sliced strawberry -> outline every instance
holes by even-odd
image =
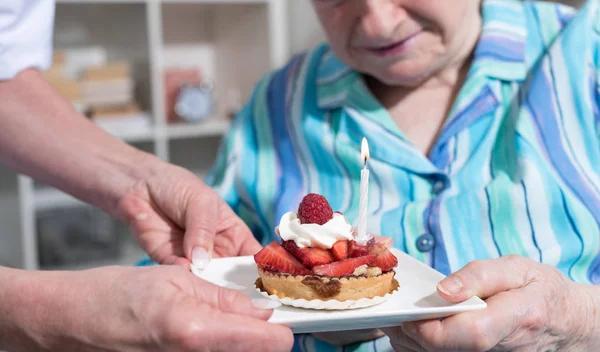
[[[254,255],[254,259],[257,265],[261,268],[268,271],[286,273],[296,275],[306,275],[312,273],[281,246],[275,241],[273,241],[256,254]]]
[[[386,272],[391,270],[396,267],[398,263],[397,259],[383,243],[376,243],[371,246],[370,253],[376,255],[375,261],[374,261],[373,265],[378,267],[383,271],[381,272]]]
[[[385,244],[381,243],[374,243],[374,244],[370,246],[369,251],[370,254],[379,254],[384,252],[388,250],[387,246]]]
[[[372,265],[377,255],[368,255],[363,257],[344,259],[346,260],[339,261],[324,265],[317,266],[313,268],[313,273],[317,275],[321,275],[325,276],[336,277],[345,276],[353,274],[356,268],[363,265]]]
[[[298,253],[299,248],[294,241],[288,241],[282,240],[282,247],[291,254],[295,257],[300,260]]]
[[[348,248],[348,256],[351,258],[361,257],[366,255],[369,254],[370,247],[370,243],[369,243],[365,246],[361,245],[354,241],[349,241]]]
[[[398,261],[395,255],[388,250],[386,250],[386,251],[378,255],[377,256],[373,265],[378,267],[383,271],[381,272],[386,272],[391,270],[395,268],[398,263]]]
[[[348,241],[346,240],[340,240],[335,243],[331,248],[331,252],[336,261],[345,260],[348,256]]]
[[[385,245],[386,247],[391,248],[393,247],[393,240],[391,237],[383,236],[374,236],[374,238],[373,238],[376,243],[381,243]]]
[[[332,254],[327,250],[319,248],[301,248],[300,251],[302,258],[301,260],[304,265],[309,268],[316,266],[330,263],[334,261]]]
[[[283,247],[290,253],[304,264],[305,267],[311,268],[318,265],[328,264],[334,261],[334,258],[331,253],[327,250],[319,248],[299,248],[294,241],[283,241]]]

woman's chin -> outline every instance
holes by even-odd
[[[397,63],[393,65],[385,67],[373,67],[370,69],[364,70],[368,75],[383,84],[389,86],[414,88],[419,86],[431,76],[435,70],[434,71],[433,65],[430,65],[424,62],[405,62],[401,63]]]
[[[399,73],[397,72],[385,72],[378,74],[371,74],[370,77],[376,80],[381,84],[392,87],[400,87],[415,88],[421,85],[429,76],[426,72],[403,72]]]

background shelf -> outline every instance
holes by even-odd
[[[127,61],[131,80],[134,84],[133,99],[142,112],[129,119],[109,117],[94,118],[94,123],[116,137],[173,164],[182,166],[204,180],[215,159],[222,137],[230,127],[230,118],[245,102],[259,79],[268,72],[283,65],[290,56],[287,32],[286,0],[57,0],[54,41],[54,48],[69,55],[75,50],[86,50],[106,58],[106,62]],[[0,167],[0,202],[19,203],[11,212],[3,212],[0,217],[5,229],[18,235],[10,236],[0,233],[0,264],[28,269],[39,269],[44,246],[48,242],[48,248],[70,248],[68,243],[60,243],[62,231],[48,229],[49,222],[57,227],[76,218],[72,213],[81,208],[98,210],[61,191],[34,181],[30,177],[20,176],[10,181],[11,171]],[[172,70],[196,68],[213,83],[216,108],[213,116],[205,121],[192,124],[169,119],[165,80],[166,71]],[[129,240],[119,242],[119,257],[55,266],[46,266],[41,269],[71,269],[75,270],[104,265],[132,265],[144,255],[128,233]],[[56,215],[66,220],[52,220]],[[87,241],[93,245],[94,240],[91,236]],[[81,112],[87,110],[76,105]]]
[[[175,124],[166,126],[167,135],[169,139],[177,139],[195,137],[220,137],[228,131],[230,126],[230,121],[215,119],[204,123],[192,124]]]

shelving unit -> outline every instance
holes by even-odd
[[[116,137],[136,146],[141,145],[162,159],[190,169],[200,177],[205,176],[214,159],[221,137],[228,129],[230,124],[219,98],[225,96],[229,90],[236,89],[244,99],[249,96],[254,85],[263,74],[284,64],[289,55],[286,1],[280,0],[57,0],[55,32],[55,46],[72,44],[101,45],[106,47],[111,58],[125,58],[133,63],[137,85],[136,95],[142,106],[152,118],[153,125],[133,131],[107,131]],[[198,124],[168,123],[165,111],[165,102],[163,70],[167,64],[166,50],[172,46],[183,45],[195,47],[209,42],[216,49],[214,75],[217,110],[210,120]],[[22,263],[18,266],[27,269],[39,269],[36,222],[37,214],[44,210],[83,205],[80,201],[53,188],[37,183],[29,177],[18,176]],[[129,245],[124,251],[126,258],[119,259],[115,264],[132,264],[142,253]],[[114,19],[114,28],[105,24]],[[88,267],[84,265],[70,268],[75,269]]]

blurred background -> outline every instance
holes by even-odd
[[[308,0],[58,0],[56,9],[53,66],[44,73],[49,82],[81,112],[99,126],[136,147],[157,155],[162,159],[189,169],[204,179],[215,157],[222,136],[228,130],[231,119],[244,104],[254,85],[264,74],[285,64],[291,56],[314,46],[324,38]],[[28,269],[56,269],[75,270],[114,264],[131,265],[144,256],[126,227],[104,213],[53,188],[17,174],[0,164],[0,265]],[[580,6],[585,0],[564,0],[569,5]]]

